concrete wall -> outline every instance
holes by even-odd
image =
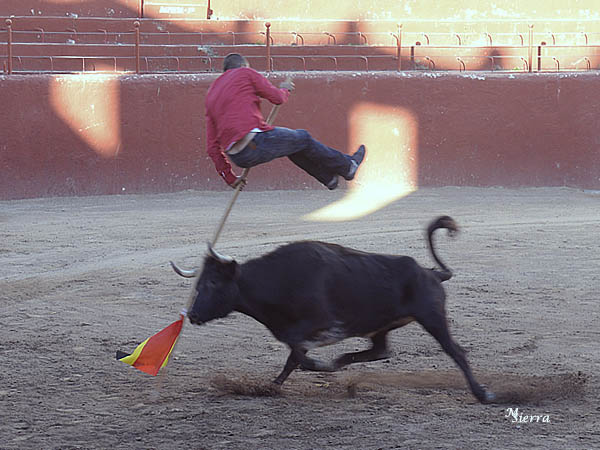
[[[141,12],[142,0],[2,0],[0,3],[0,16],[51,16],[70,17],[74,16],[83,17],[138,17]]]
[[[346,0],[335,2],[328,0],[306,0],[293,2],[288,0],[211,0],[211,7],[214,12],[214,18],[281,18],[324,19],[339,19],[442,20],[457,20],[551,19],[600,19],[596,0],[504,0],[500,2],[491,2],[479,0],[402,0]],[[110,17],[138,17],[139,12],[143,9],[147,10],[145,17],[158,14],[161,9],[156,7],[157,0],[3,0],[0,4],[0,16],[17,15],[50,15],[63,16],[68,15]],[[174,6],[179,6],[191,16],[201,18],[206,15],[207,0],[163,0],[162,3]]]
[[[437,20],[452,20],[523,19],[597,19],[599,15],[596,0],[504,0],[500,2],[493,2],[478,0],[402,0],[349,0],[333,2],[328,0],[306,0],[293,2],[282,0],[259,0],[250,2],[246,0],[212,0],[211,5],[216,17],[272,18],[276,17],[322,19],[350,19]]]
[[[368,146],[370,174],[383,182],[400,181],[419,186],[463,185],[478,186],[573,186],[600,190],[600,73],[555,74],[367,73],[325,73],[294,73],[297,90],[289,102],[280,109],[277,125],[308,129],[317,139],[350,153],[363,141]],[[159,192],[189,189],[225,189],[204,149],[203,98],[215,75],[157,75],[129,76],[88,75],[0,75],[0,199],[48,196]],[[319,186],[285,159],[252,170],[249,189],[294,189]],[[272,76],[274,82],[282,80],[285,74]],[[265,115],[271,106],[264,105]]]

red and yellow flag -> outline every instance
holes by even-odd
[[[156,334],[147,339],[139,345],[132,354],[127,354],[121,351],[117,351],[116,359],[126,363],[142,371],[151,375],[156,376],[159,370],[166,365],[171,352],[176,343],[182,328],[185,315],[181,314],[180,319],[170,325]]]

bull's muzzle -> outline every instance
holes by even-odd
[[[192,313],[188,313],[188,317],[191,324],[198,325],[202,325],[204,322],[201,320],[200,320],[199,316],[196,315]]]

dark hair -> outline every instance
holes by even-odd
[[[226,70],[242,67],[247,65],[247,60],[241,55],[237,53],[229,53],[225,58],[223,62],[223,72],[228,71]]]

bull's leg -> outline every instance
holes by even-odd
[[[489,392],[476,381],[471,371],[463,349],[452,339],[448,328],[446,318],[442,315],[433,313],[423,318],[417,318],[418,322],[438,341],[443,349],[456,363],[462,371],[468,383],[473,394],[481,403],[485,403],[493,401],[495,397],[493,393]]]
[[[374,361],[388,358],[390,354],[387,344],[387,336],[388,330],[377,333],[371,337],[372,345],[370,349],[363,351],[343,354],[335,360],[333,364],[336,370],[352,363]]]
[[[279,375],[273,382],[273,383],[278,385],[282,385],[283,383],[289,376],[299,365],[299,361],[295,358],[293,349],[292,350],[281,373]],[[306,353],[306,351],[300,350],[300,352]]]
[[[292,353],[289,357],[294,357],[299,364],[302,369],[307,370],[313,371],[332,372],[336,371],[337,369],[332,363],[328,363],[318,360],[306,356],[306,350],[298,348],[292,348]]]

